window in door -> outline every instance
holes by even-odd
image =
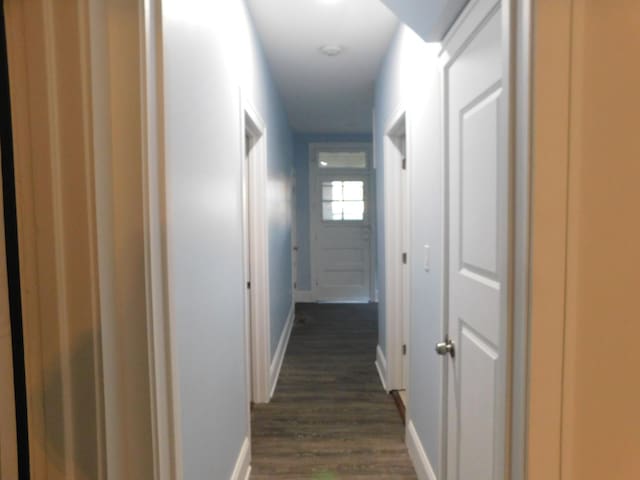
[[[364,181],[347,181],[335,180],[328,182],[322,182],[322,219],[326,222],[343,222],[347,221],[356,222],[360,222],[364,220],[365,205],[364,194]]]
[[[367,153],[363,151],[357,151],[355,152],[319,152],[317,158],[319,169],[367,169]]]

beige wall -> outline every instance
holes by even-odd
[[[31,478],[53,480],[102,480],[106,476],[104,420],[101,356],[101,335],[98,310],[98,282],[95,258],[96,241],[93,169],[93,154],[90,100],[90,74],[87,64],[89,45],[85,22],[88,2],[45,2],[34,0],[6,0],[3,5],[6,18],[16,179],[16,192],[26,373],[29,447]]]
[[[640,478],[640,350],[640,311],[637,306],[640,295],[640,187],[640,121],[640,3],[636,0],[579,0],[574,5],[573,62],[570,141],[568,253],[567,264],[567,301],[563,433],[563,478],[581,480],[606,478],[611,480]]]
[[[636,0],[540,0],[536,7],[534,139],[534,193],[532,251],[533,260],[529,439],[528,472],[531,480],[587,480],[591,479],[628,480],[640,479],[640,349],[637,342],[640,337],[640,281],[637,272],[640,267],[640,134],[638,115],[640,108],[640,3]]]

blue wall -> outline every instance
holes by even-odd
[[[382,0],[387,6],[391,10],[395,13],[398,18],[412,28],[426,41],[440,41],[449,29],[461,11],[468,2],[468,0]]]
[[[336,134],[318,134],[296,133],[294,137],[294,154],[296,185],[296,211],[298,255],[297,280],[297,291],[309,291],[311,287],[310,225],[309,184],[309,143],[349,142],[364,143],[372,143],[372,134],[350,134],[346,135]]]
[[[260,110],[268,113],[267,121],[268,175],[269,249],[270,307],[271,356],[273,360],[293,302],[292,256],[291,229],[295,206],[292,194],[292,186],[294,170],[294,153],[293,134],[289,128],[287,116],[282,108],[278,94],[268,76],[268,95],[264,96],[265,101]]]
[[[383,159],[385,134],[393,115],[402,110],[406,111],[410,191],[410,230],[409,263],[411,279],[410,306],[409,382],[408,421],[412,423],[434,469],[441,473],[443,449],[441,444],[443,371],[444,366],[442,358],[434,354],[433,347],[443,336],[443,302],[442,187],[441,108],[440,75],[438,60],[439,45],[426,43],[405,25],[398,30],[384,61],[376,86],[375,120],[374,133],[377,163],[377,191],[379,205],[383,205],[384,164]],[[384,285],[381,280],[379,315],[380,347],[387,354],[386,335],[387,320],[384,311],[386,300]],[[378,224],[380,279],[384,278],[384,213],[381,207],[378,211]],[[429,273],[423,269],[424,245],[429,245],[431,252],[431,267]]]
[[[176,365],[179,395],[179,422],[182,451],[182,477],[186,479],[230,479],[243,443],[249,438],[249,425],[245,334],[242,211],[242,166],[244,155],[242,144],[240,91],[253,104],[267,124],[268,146],[268,192],[271,294],[272,344],[277,342],[291,303],[290,218],[289,180],[293,165],[293,138],[245,3],[196,0],[163,0],[163,34],[167,199],[167,222],[170,313],[174,329]]]

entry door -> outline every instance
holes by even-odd
[[[370,175],[368,168],[363,168],[361,172],[351,168],[312,168],[311,214],[312,220],[312,252],[314,292],[315,299],[319,301],[369,301],[371,288],[371,227],[372,209]],[[319,165],[328,164],[332,161],[327,157],[327,161],[321,160]],[[344,158],[352,158],[343,152]]]
[[[493,0],[481,0],[476,2],[445,46],[444,82],[447,95],[445,106],[447,127],[449,188],[449,279],[448,336],[454,347],[449,356],[448,479],[453,480],[501,480],[505,478],[505,453],[507,394],[507,326],[509,319],[509,264],[510,250],[509,235],[510,171],[508,149],[507,97],[505,91],[503,56],[505,42],[500,3]]]

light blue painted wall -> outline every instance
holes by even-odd
[[[183,472],[184,479],[229,479],[242,445],[249,432],[243,301],[241,166],[243,159],[240,104],[241,89],[267,123],[269,166],[268,191],[272,334],[272,345],[276,344],[291,303],[290,214],[289,177],[293,167],[292,135],[244,2],[216,2],[200,0],[163,0],[163,28],[167,201],[167,218],[170,312],[174,326],[178,380]]]
[[[449,29],[461,11],[469,0],[382,0],[387,6],[391,10],[396,14],[399,19],[414,29],[421,37],[427,41],[440,41]]]
[[[442,231],[442,171],[440,83],[438,60],[439,45],[425,43],[409,27],[401,26],[398,31],[384,60],[376,86],[375,117],[374,133],[377,163],[377,191],[379,205],[383,205],[384,196],[383,187],[384,165],[382,161],[385,132],[394,115],[401,110],[407,111],[410,179],[412,191],[410,202],[411,234],[409,257],[411,280],[409,386],[409,419],[413,422],[419,437],[436,472],[440,472],[442,448],[440,435],[442,404],[443,361],[433,350],[435,343],[442,338],[442,290],[443,258]],[[381,282],[379,315],[380,345],[386,355],[386,321],[384,310],[386,300],[383,282]],[[384,278],[384,215],[382,208],[378,209],[380,278]],[[431,246],[431,269],[427,273],[423,267],[424,244]]]
[[[365,143],[372,143],[372,134],[325,134],[295,133],[294,138],[294,150],[296,185],[296,216],[298,255],[297,278],[297,289],[303,291],[309,291],[311,286],[310,224],[309,185],[309,144],[314,143],[348,142]]]
[[[294,158],[293,135],[288,125],[287,116],[281,106],[280,99],[273,85],[269,80],[268,94],[263,96],[264,100],[261,111],[270,112],[267,131],[268,163],[269,250],[270,306],[271,355],[273,359],[290,311],[293,305],[293,286],[291,256],[292,256],[291,229],[295,206],[292,191],[294,168]]]

